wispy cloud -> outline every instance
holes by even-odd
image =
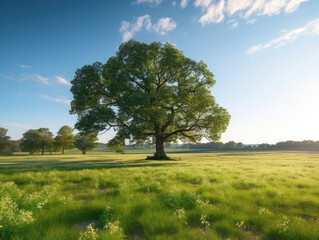
[[[194,6],[196,7],[200,7],[205,8],[209,7],[209,6],[212,2],[212,0],[195,0],[194,2]]]
[[[30,77],[32,80],[38,82],[42,84],[47,85],[49,84],[49,78],[43,76],[38,74],[32,74]]]
[[[143,4],[158,5],[162,3],[164,1],[162,0],[139,0],[135,1],[135,5],[136,4],[138,5]]]
[[[194,0],[194,6],[202,8],[204,14],[200,17],[199,22],[203,25],[209,24],[218,23],[222,22],[225,18],[229,18],[242,19],[247,22],[252,23],[251,19],[254,19],[259,16],[270,16],[278,14],[282,12],[287,14],[292,12],[298,9],[301,4],[309,0],[214,0]]]
[[[304,2],[306,2],[309,0],[290,0],[292,1],[288,2],[287,6],[285,8],[285,12],[288,13],[292,12],[299,8],[299,5]]]
[[[184,8],[188,5],[189,0],[181,0],[181,7]]]
[[[71,87],[71,83],[64,78],[60,76],[55,76],[55,78],[58,84],[63,85],[69,87]]]
[[[199,20],[200,23],[204,26],[205,24],[214,23],[218,23],[223,21],[225,17],[224,16],[223,10],[225,5],[225,1],[223,0],[221,0],[215,4],[210,5],[207,9],[206,14],[203,15]]]
[[[126,21],[123,21],[119,30],[122,35],[122,42],[124,42],[128,41],[134,37],[137,33],[144,29],[148,32],[154,31],[164,36],[167,32],[171,31],[176,28],[177,24],[174,22],[172,18],[160,18],[157,23],[153,25],[151,19],[152,18],[148,15],[144,15],[137,18],[136,22],[131,23]]]
[[[160,18],[157,23],[153,26],[154,31],[162,35],[164,35],[168,32],[173,30],[174,29],[175,29],[177,24],[174,22],[172,18],[165,17],[167,18]]]
[[[13,81],[20,82],[30,81],[39,83],[44,85],[48,85],[50,84],[49,80],[50,79],[39,74],[34,73],[32,74],[24,74],[9,76],[4,76],[5,79]]]
[[[29,125],[27,125],[16,123],[0,123],[0,126],[2,126],[6,128],[12,128],[25,130],[32,129],[33,127]]]
[[[237,28],[239,24],[239,22],[233,19],[230,20],[226,23],[230,25],[230,28]]]
[[[31,68],[31,66],[30,65],[20,64],[19,67],[23,69]]]
[[[63,98],[55,98],[45,95],[39,95],[39,97],[40,97],[47,100],[63,104],[70,105],[71,101],[71,100]]]
[[[283,34],[277,38],[270,41],[265,44],[259,44],[254,46],[247,50],[246,54],[252,54],[263,49],[264,49],[272,47],[274,48],[278,48],[288,43],[288,42],[292,42],[302,36],[312,36],[319,35],[319,19],[315,19],[307,23],[305,26],[287,31]]]

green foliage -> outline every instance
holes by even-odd
[[[38,128],[40,129],[32,130],[34,129],[29,130],[23,134],[23,138],[21,140],[21,146],[22,150],[28,152],[32,154],[36,152],[42,151],[42,155],[44,155],[44,150],[48,150],[52,151],[53,141],[53,135],[49,130],[48,128]]]
[[[55,140],[55,144],[58,149],[62,150],[62,154],[64,154],[64,150],[68,149],[72,149],[74,145],[75,140],[73,134],[73,130],[71,127],[67,126],[62,126],[57,133],[57,135],[54,140]]]
[[[13,154],[15,152],[19,152],[21,151],[20,146],[20,141],[18,141],[10,140],[9,147],[11,153]]]
[[[111,222],[115,221],[116,217],[114,209],[110,208],[112,207],[106,206],[103,212],[100,216],[99,220],[99,224],[100,226],[104,226],[110,222]]]
[[[6,149],[7,151],[10,145],[10,138],[11,137],[7,136],[7,132],[8,130],[4,128],[0,127],[0,153],[6,152],[5,151]]]
[[[132,143],[139,144],[152,141],[156,143],[156,159],[167,159],[164,150],[163,143],[180,141],[197,142],[204,138],[216,141],[226,129],[230,118],[228,112],[217,104],[210,90],[215,84],[214,76],[208,69],[206,64],[202,61],[197,62],[184,56],[184,54],[169,43],[162,44],[158,42],[147,44],[132,40],[121,45],[118,52],[104,64],[97,62],[91,65],[86,65],[76,71],[72,84],[71,90],[74,98],[71,104],[71,113],[79,116],[75,128],[85,131],[95,131],[108,130],[112,128],[116,131],[116,136],[110,141],[109,146],[115,145],[112,150],[119,151],[120,147],[124,145],[125,139],[129,139]]]
[[[91,133],[79,132],[75,137],[75,147],[82,151],[83,156],[88,151],[94,149],[97,145],[96,141],[98,140],[97,135],[97,133]]]
[[[123,153],[123,148],[125,145],[124,141],[121,140],[117,138],[115,138],[111,139],[106,146],[110,148],[112,152]]]
[[[32,130],[29,130],[23,134],[23,138],[21,140],[21,145],[22,151],[28,152],[31,154],[35,153],[40,151],[40,144],[41,134],[39,131],[31,129]]]

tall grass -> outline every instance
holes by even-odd
[[[176,161],[144,161],[145,155],[100,153],[84,156],[78,155],[14,156],[0,157],[0,239],[66,239],[70,240],[99,239],[314,239],[319,239],[319,154],[290,152],[282,153],[243,153],[204,153],[170,154]]]

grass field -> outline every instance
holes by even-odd
[[[53,155],[17,155],[0,157],[0,239],[56,240],[113,239],[195,239],[319,239],[319,153],[283,152],[219,152],[217,153],[173,153],[169,154],[175,161],[145,161],[146,154],[90,153],[84,156],[79,154]]]

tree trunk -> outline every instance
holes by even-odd
[[[155,133],[156,131],[156,136],[155,134],[156,140],[156,152],[154,156],[154,159],[162,160],[169,159],[165,153],[164,148],[164,142],[163,133],[161,132],[161,128],[160,126],[156,126]]]
[[[86,150],[82,150],[82,154],[85,155],[87,151]]]
[[[44,155],[44,147],[42,147],[42,155]]]
[[[62,147],[62,156],[64,153],[64,147]]]

